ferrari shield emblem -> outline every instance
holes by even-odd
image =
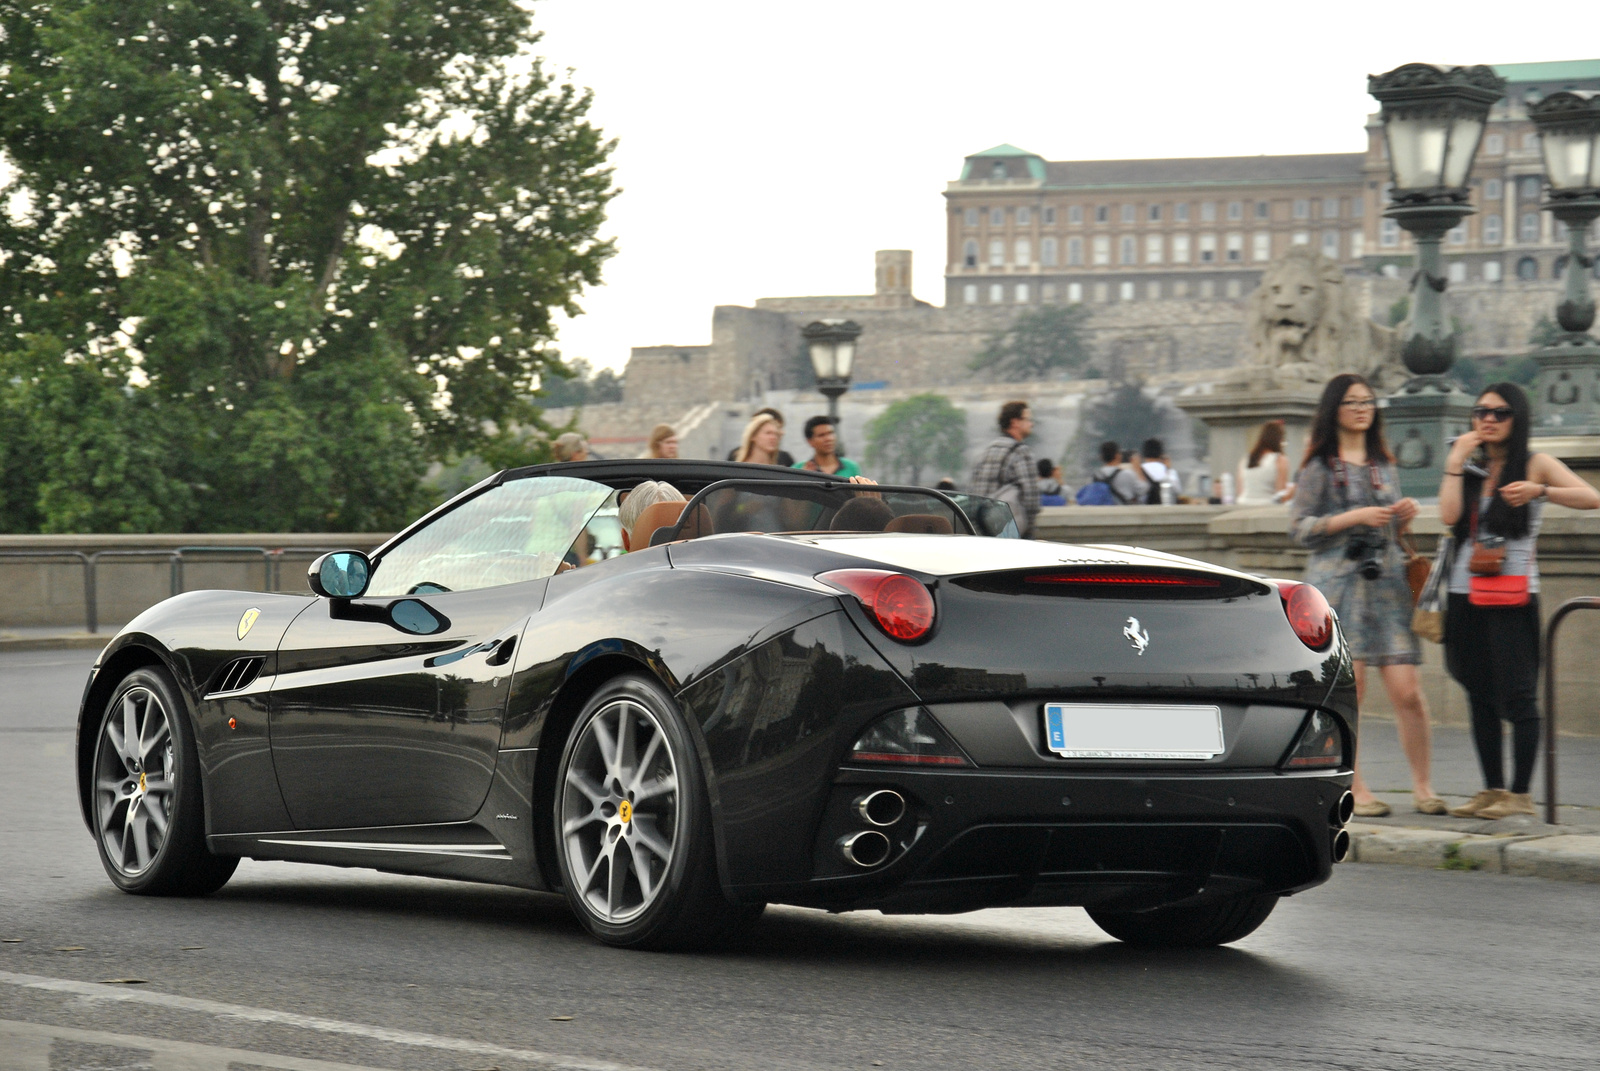
[[[243,640],[251,629],[261,613],[260,609],[252,607],[244,612],[238,624],[237,633],[238,639]]]

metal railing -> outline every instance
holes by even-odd
[[[282,559],[285,554],[316,556],[337,548],[303,547],[272,548],[241,546],[196,545],[166,549],[113,549],[89,553],[71,550],[42,550],[0,551],[0,560],[24,560],[47,561],[64,559],[81,563],[83,570],[84,614],[86,633],[98,634],[98,568],[102,559],[167,558],[169,565],[169,592],[172,597],[185,591],[185,561],[189,555],[260,556],[263,564],[262,592],[280,591]]]
[[[1545,761],[1546,787],[1545,821],[1551,825],[1558,824],[1557,805],[1557,705],[1556,701],[1555,644],[1558,628],[1567,615],[1578,609],[1600,609],[1600,596],[1580,596],[1565,601],[1556,610],[1546,626],[1544,650],[1545,702]]]

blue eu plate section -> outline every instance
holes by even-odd
[[[1047,748],[1065,758],[1110,759],[1205,760],[1215,758],[1225,750],[1220,707],[1208,705],[1107,704],[1046,703],[1044,713]]]

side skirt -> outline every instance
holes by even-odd
[[[491,788],[479,813],[471,821],[419,826],[397,826],[320,830],[289,830],[208,836],[207,845],[214,854],[375,869],[380,871],[509,885],[536,890],[545,888],[534,854],[533,816],[530,795],[536,748],[501,751]]]

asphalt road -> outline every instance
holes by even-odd
[[[7,1069],[393,1068],[948,1068],[1593,1068],[1600,1042],[1592,995],[1600,989],[1600,898],[1593,886],[1403,867],[1341,866],[1330,885],[1284,902],[1258,933],[1230,948],[1194,953],[1141,953],[1108,940],[1076,909],[992,911],[952,917],[890,917],[773,909],[744,942],[713,954],[659,955],[605,950],[582,935],[559,899],[512,890],[330,868],[246,862],[223,892],[200,901],[149,899],[118,894],[105,879],[71,793],[70,721],[90,655],[42,652],[0,656],[0,1068]]]

